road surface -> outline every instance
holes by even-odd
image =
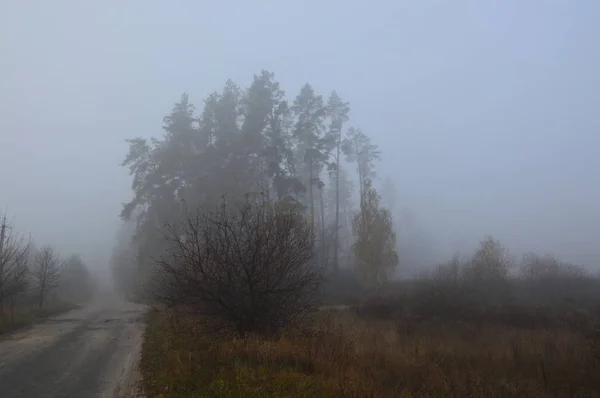
[[[128,302],[113,295],[103,295],[87,306],[49,319],[30,328],[0,338],[0,398],[89,398],[138,397],[137,386],[139,380],[137,367],[142,339],[144,306]]]

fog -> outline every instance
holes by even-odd
[[[6,0],[0,7],[0,210],[7,211],[21,231],[31,233],[36,242],[54,244],[61,252],[78,252],[91,266],[106,267],[119,222],[120,205],[131,198],[129,170],[120,166],[127,151],[126,137],[162,135],[162,119],[185,91],[199,110],[205,97],[230,78],[245,87],[262,68],[273,72],[291,99],[307,81],[325,95],[335,89],[351,106],[352,125],[360,126],[382,150],[378,186],[389,176],[397,189],[396,204],[430,240],[432,249],[440,259],[458,250],[469,250],[490,233],[516,253],[551,251],[564,260],[593,267],[600,263],[600,163],[599,138],[600,68],[600,6],[597,2],[447,1],[304,2],[236,1],[23,2]]]

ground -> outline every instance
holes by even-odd
[[[142,343],[144,306],[126,301],[113,294],[103,294],[87,306],[48,319],[39,324],[0,337],[0,397],[5,398],[49,398],[136,397],[138,380],[137,363]]]
[[[207,333],[196,318],[157,313],[150,314],[142,352],[141,367],[148,398],[237,397],[311,397],[345,397],[349,398],[382,397],[482,397],[600,397],[600,335],[593,336],[584,331],[548,325],[531,313],[523,324],[519,311],[512,309],[509,318],[498,312],[472,319],[412,319],[405,316],[379,314],[375,311],[329,310],[316,313],[309,330],[289,330],[277,339],[266,339],[255,335],[243,338]]]

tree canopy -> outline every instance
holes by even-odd
[[[132,198],[122,206],[121,218],[136,224],[133,239],[138,267],[147,267],[167,248],[159,233],[162,226],[182,217],[183,205],[211,209],[225,197],[229,201],[240,201],[247,195],[260,195],[260,199],[278,208],[303,212],[314,227],[318,261],[332,265],[337,270],[339,260],[343,251],[349,251],[352,238],[350,222],[355,197],[361,198],[366,187],[375,176],[375,164],[380,158],[380,150],[361,129],[346,126],[350,119],[350,105],[336,92],[331,92],[325,99],[307,82],[295,97],[289,100],[272,72],[262,71],[253,77],[251,84],[244,90],[229,79],[221,91],[209,94],[198,113],[185,92],[165,119],[161,139],[136,137],[128,140],[129,150],[122,165],[129,168],[132,179]],[[123,255],[115,254],[114,259],[124,259]],[[352,176],[348,171],[357,170],[357,176]],[[355,185],[360,193],[356,196]]]

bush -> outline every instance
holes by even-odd
[[[323,278],[323,270],[314,263],[313,228],[302,216],[291,212],[276,211],[268,204],[257,205],[249,201],[232,209],[225,205],[213,212],[197,212],[193,217],[186,209],[184,221],[181,225],[168,225],[165,237],[171,246],[168,255],[158,262],[159,268],[152,290],[158,302],[172,308],[203,316],[213,329],[234,331],[240,335],[254,332],[268,334],[274,334],[281,328],[303,317],[316,308],[319,288]]]
[[[488,235],[480,244],[478,248],[473,255],[470,262],[463,266],[463,274],[466,279],[479,281],[500,280],[506,279],[510,270],[514,264],[514,259],[507,248],[506,248],[497,240]]]
[[[593,311],[600,303],[600,279],[591,277],[584,268],[561,262],[550,256],[526,255],[522,265],[520,278],[511,277],[505,274],[512,264],[511,255],[496,241],[489,239],[484,241],[474,256],[463,263],[457,254],[449,261],[438,266],[430,273],[422,278],[394,288],[386,293],[370,299],[353,308],[358,315],[379,319],[392,319],[400,314],[416,319],[435,319],[451,321],[472,321],[494,323],[525,329],[536,327],[566,328],[579,331],[589,329]]]

